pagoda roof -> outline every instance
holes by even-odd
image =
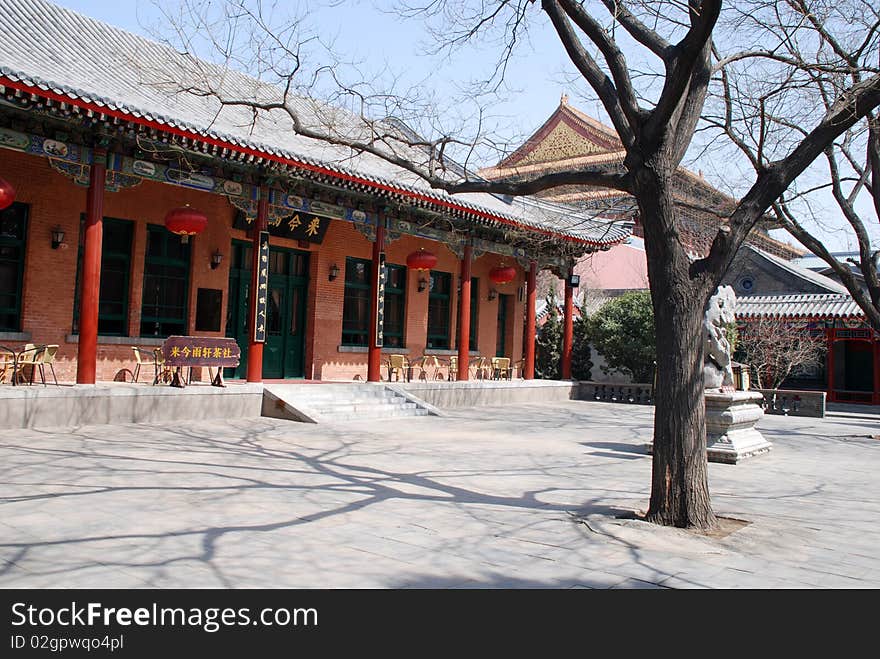
[[[108,117],[159,130],[212,148],[245,154],[249,162],[283,163],[296,175],[319,177],[340,185],[441,212],[457,214],[480,225],[515,227],[592,248],[606,248],[625,240],[631,230],[628,224],[612,222],[578,209],[533,198],[508,198],[484,193],[450,194],[432,187],[419,176],[381,157],[296,133],[291,117],[281,109],[255,114],[245,105],[223,104],[214,96],[189,93],[182,89],[192,75],[202,76],[229,98],[268,102],[282,99],[281,89],[240,72],[211,64],[174,49],[43,0],[0,0],[0,90],[47,101],[67,112]],[[334,128],[343,139],[363,139],[371,129],[359,116],[307,97],[286,99],[308,126]],[[407,146],[404,139],[387,147],[415,163],[426,163],[430,155],[421,149]],[[389,122],[388,131],[401,130]]]

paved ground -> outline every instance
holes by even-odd
[[[21,431],[0,441],[0,587],[380,587],[717,587],[880,587],[880,439],[880,419],[765,417],[759,427],[774,444],[773,452],[736,466],[711,464],[710,484],[717,513],[751,522],[725,538],[709,538],[616,517],[647,506],[651,462],[642,445],[650,435],[652,408],[581,401],[456,411],[451,416],[324,427],[263,419],[211,424],[97,426],[61,431]]]

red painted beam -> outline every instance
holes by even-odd
[[[561,377],[564,380],[571,379],[572,369],[573,322],[573,287],[568,279],[565,284],[564,323],[562,354]]]
[[[461,283],[458,303],[459,303],[458,347],[457,380],[462,381],[468,380],[469,353],[471,290],[472,245],[466,245],[461,261],[460,272]]]
[[[253,226],[252,247],[252,269],[248,300],[248,333],[247,382],[262,382],[263,353],[264,343],[255,341],[256,317],[256,308],[259,271],[261,267],[268,267],[268,264],[260,264],[260,232],[267,230],[268,222],[268,208],[269,192],[267,186],[261,185],[259,195],[257,217]]]
[[[81,384],[95,384],[96,378],[98,326],[103,225],[103,205],[106,170],[106,150],[96,148],[93,153],[93,161],[90,172],[89,187],[87,192],[80,302],[79,335],[76,383]]]
[[[530,264],[527,282],[526,309],[526,341],[523,374],[523,378],[527,380],[534,379],[535,361],[536,319],[536,285],[537,263],[533,259]]]

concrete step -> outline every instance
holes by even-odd
[[[375,411],[380,412],[393,410],[398,408],[407,409],[415,409],[419,406],[413,403],[400,399],[398,400],[382,400],[380,405],[374,402],[360,402],[342,401],[329,404],[315,405],[307,406],[303,403],[303,407],[324,415],[354,411]]]
[[[376,413],[365,412],[337,414],[324,420],[329,423],[340,423],[365,420],[380,420],[388,418],[402,418],[430,416],[430,413],[426,410],[417,408],[405,410],[400,413],[394,413],[387,415]]]
[[[352,421],[360,419],[375,419],[430,415],[437,412],[424,407],[416,400],[410,400],[406,395],[380,384],[280,385],[266,385],[262,414],[268,416],[310,422],[331,422]]]

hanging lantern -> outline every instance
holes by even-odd
[[[173,209],[168,212],[165,218],[165,227],[173,233],[183,236],[190,236],[197,235],[205,229],[208,223],[208,219],[206,215],[186,205],[186,206]]]
[[[514,279],[516,275],[516,269],[512,266],[505,266],[503,265],[492,268],[489,273],[490,280],[494,283],[500,285],[508,283]]]
[[[432,253],[421,248],[417,251],[412,253],[407,257],[406,261],[408,269],[414,269],[422,271],[430,270],[436,266],[437,262],[437,257]]]
[[[9,182],[2,178],[0,178],[0,211],[10,206],[15,201],[15,190]]]

